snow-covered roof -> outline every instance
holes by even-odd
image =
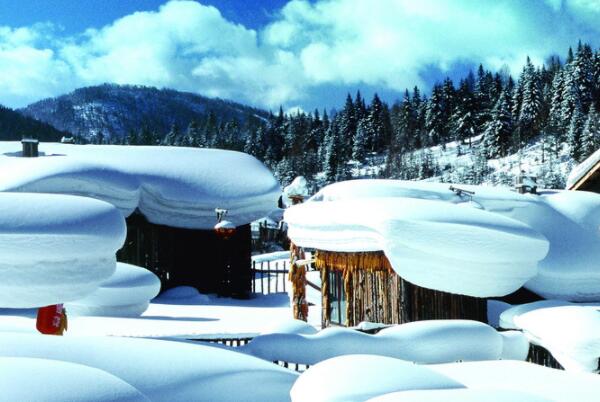
[[[600,149],[599,149],[581,163],[574,168],[569,175],[567,180],[566,187],[567,189],[571,189],[575,186],[589,173],[599,165],[600,161]]]
[[[83,297],[90,293],[115,271],[115,254],[125,240],[126,229],[123,217],[115,207],[107,203],[89,198],[51,194],[0,193],[0,278],[0,307],[36,307],[65,302]]]
[[[571,300],[600,300],[600,271],[596,268],[600,257],[600,195],[584,192],[544,192],[540,195],[519,194],[506,188],[461,185],[453,191],[449,184],[380,180],[355,180],[327,186],[302,205],[294,206],[286,211],[285,219],[289,226],[289,236],[297,245],[332,251],[347,252],[383,250],[396,272],[409,281],[421,286],[456,293],[484,297],[508,294],[524,285],[541,296]]]
[[[137,208],[153,223],[185,228],[212,229],[216,221],[215,208],[228,209],[227,219],[239,226],[264,216],[276,207],[281,190],[273,175],[263,164],[253,157],[243,153],[223,150],[171,147],[90,145],[77,145],[50,143],[40,143],[40,156],[36,158],[20,158],[21,143],[15,142],[0,142],[0,170],[9,174],[0,175],[0,191],[39,192],[82,195],[107,201],[119,208],[124,215],[128,216]]]

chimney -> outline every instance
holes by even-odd
[[[38,146],[39,142],[37,139],[29,138],[23,138],[21,142],[22,144],[22,157],[38,157]]]

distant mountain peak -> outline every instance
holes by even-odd
[[[166,134],[174,124],[183,129],[193,121],[201,123],[211,114],[219,121],[235,120],[243,122],[251,116],[264,120],[269,114],[265,111],[229,101],[176,90],[134,85],[121,85],[106,83],[100,85],[80,88],[59,97],[45,99],[31,104],[19,111],[25,115],[49,124],[60,130],[68,131],[76,135],[89,138],[101,133],[105,138],[117,137],[122,138],[132,130],[138,130],[144,126],[150,127],[160,134]]]

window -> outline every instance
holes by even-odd
[[[328,275],[329,282],[328,291],[328,295],[330,306],[330,323],[341,325],[345,325],[346,321],[346,298],[343,279],[342,272],[338,271],[330,271]]]

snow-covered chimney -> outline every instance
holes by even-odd
[[[38,157],[38,146],[39,142],[37,139],[29,138],[23,138],[21,142],[22,144],[22,156],[25,157]]]

